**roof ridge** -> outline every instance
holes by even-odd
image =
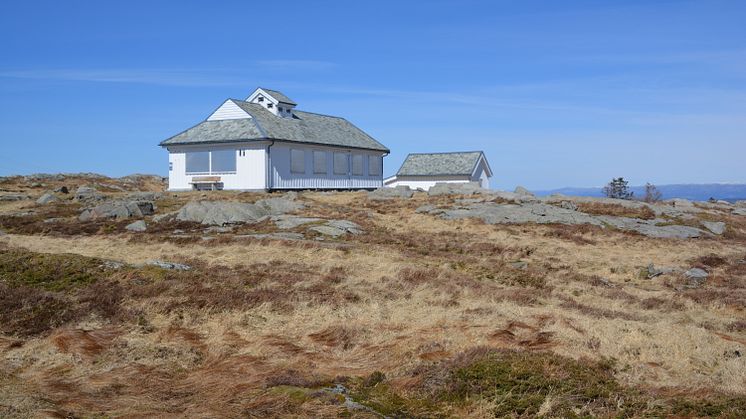
[[[412,153],[408,153],[408,156],[413,155],[424,155],[445,154],[462,154],[479,153],[484,154],[484,152],[480,150],[474,150],[472,151],[461,151],[439,152],[434,152]]]

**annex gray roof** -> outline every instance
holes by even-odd
[[[279,102],[284,103],[294,106],[298,104],[296,103],[288,97],[282,93],[278,91],[264,88],[260,88],[270,95]]]
[[[397,173],[397,176],[434,176],[438,175],[465,176],[471,176],[480,160],[484,156],[482,151],[471,151],[469,152],[429,153],[413,153],[408,155]],[[488,166],[488,171],[491,175],[491,171]]]
[[[274,140],[364,149],[389,152],[389,149],[343,118],[293,110],[293,117],[281,117],[273,114],[261,105],[234,99],[229,99],[249,114],[252,118],[205,121],[160,143],[161,146],[218,143],[259,140]]]

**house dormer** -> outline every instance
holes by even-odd
[[[293,110],[297,104],[279,91],[261,88],[257,88],[246,100],[248,102],[259,104],[266,108],[267,110],[280,117],[291,118],[293,117]]]

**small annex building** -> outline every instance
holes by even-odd
[[[160,143],[169,153],[169,190],[217,189],[244,190],[326,189],[375,189],[383,186],[383,158],[390,150],[344,118],[297,110],[295,102],[280,92],[258,87],[246,100],[228,99],[202,122]]]
[[[485,156],[482,151],[471,151],[467,152],[425,153],[415,153],[409,154],[396,174],[384,180],[384,187],[394,187],[402,185],[415,189],[427,190],[437,183],[455,183],[478,182],[482,188],[489,188],[489,183],[493,173]]]

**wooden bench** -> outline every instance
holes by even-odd
[[[199,186],[204,186],[209,185],[211,190],[215,190],[218,185],[222,183],[220,176],[201,176],[199,177],[193,177],[190,183],[195,189],[199,189]]]

